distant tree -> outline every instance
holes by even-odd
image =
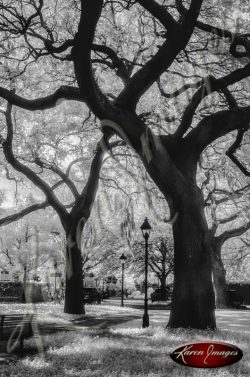
[[[250,236],[249,232],[243,236],[230,241],[225,244],[226,249],[227,247],[227,252],[223,254],[222,259],[226,272],[226,280],[228,284],[233,283],[240,283],[238,284],[250,283]]]
[[[169,237],[159,237],[150,242],[149,249],[149,270],[155,274],[159,280],[160,284],[160,288],[164,297],[166,290],[166,284],[167,278],[173,278],[174,264],[174,249],[173,240]],[[142,276],[144,276],[145,256],[145,244],[142,242],[135,242],[132,247],[134,257],[130,258],[130,262],[128,262],[134,266],[130,269],[136,272]]]
[[[47,265],[56,256],[51,249],[40,248],[39,243],[41,235],[36,227],[27,225],[21,226],[19,223],[19,227],[11,232],[11,237],[7,237],[1,239],[1,250],[0,254],[2,262],[6,268],[10,270],[13,274],[13,279],[16,280],[20,278],[20,272],[22,276],[23,289],[25,292],[25,287],[28,280],[40,281],[41,279],[37,271]],[[23,294],[23,300],[26,298]]]
[[[223,264],[223,253],[228,260],[227,251],[223,251],[224,245],[228,244],[228,241],[236,238],[240,240],[240,236],[247,234],[250,228],[249,209],[248,199],[250,187],[249,183],[244,181],[241,177],[237,177],[236,173],[232,171],[234,178],[237,183],[237,187],[229,180],[230,174],[223,178],[224,173],[220,171],[221,167],[216,158],[215,159],[216,170],[206,171],[206,187],[202,187],[206,194],[205,205],[206,205],[209,221],[209,229],[211,240],[213,280],[216,296],[216,304],[217,308],[224,308],[229,306],[227,290],[227,281],[226,277],[227,273],[225,266]],[[238,243],[239,253],[242,246],[240,242]],[[223,164],[223,170],[227,169],[224,162]]]
[[[122,247],[122,241],[118,234],[117,236],[111,229],[100,229],[97,233],[94,223],[90,221],[85,228],[82,240],[82,259],[83,271],[89,273],[94,271],[98,273],[99,279],[101,269],[103,275],[105,268],[108,272],[108,264],[115,272],[115,263],[119,258],[118,252]]]

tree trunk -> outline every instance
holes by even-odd
[[[78,227],[73,227],[68,230],[66,236],[67,236],[66,257],[66,276],[65,297],[64,312],[71,314],[85,314],[83,299],[83,277],[82,268],[81,245],[81,234],[82,230]]]
[[[164,195],[170,208],[173,221],[174,251],[174,285],[173,289],[171,311],[168,326],[173,328],[184,327],[182,328],[212,329],[216,328],[215,311],[215,298],[212,279],[212,261],[210,235],[204,212],[204,200],[201,191],[196,184],[197,163],[199,158],[199,154],[194,146],[182,141],[177,143],[174,138],[162,139],[163,144],[161,144],[154,149],[154,157],[148,165],[144,162],[148,172]]]
[[[166,275],[162,274],[164,275],[161,275],[160,280],[160,286],[161,296],[165,298],[166,298],[167,294],[166,296]]]
[[[22,288],[22,293],[21,302],[25,303],[26,301],[26,288],[27,272],[27,268],[25,264],[24,269],[23,281]]]
[[[230,307],[229,300],[228,302],[227,288],[226,277],[226,273],[221,257],[221,248],[219,247],[214,246],[213,249],[213,255],[212,259],[213,265],[213,278],[215,290],[216,300],[216,307],[221,309]]]
[[[216,328],[215,313],[215,301],[212,280],[212,268],[211,251],[209,233],[203,210],[203,201],[197,188],[192,191],[192,195],[183,195],[176,204],[176,208],[179,208],[178,212],[178,216],[173,226],[173,231],[175,248],[174,265],[174,285],[172,299],[172,307],[168,326],[175,328],[179,327],[203,329],[212,329]]]

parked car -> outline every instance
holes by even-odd
[[[102,295],[96,288],[92,288],[92,287],[90,288],[84,288],[84,303],[89,303],[87,304],[96,303],[100,304],[102,299]]]
[[[103,291],[101,292],[102,298],[103,299],[109,299],[110,296],[109,291],[105,290],[107,291]]]
[[[167,301],[170,297],[170,291],[168,288],[164,291],[166,292],[164,292],[163,293],[161,289],[157,289],[153,292],[151,294],[151,300],[152,302],[159,301]]]
[[[121,297],[122,295],[122,291],[120,290],[119,289],[116,293],[116,297]],[[128,298],[128,294],[126,288],[123,293],[124,300],[126,298]]]
[[[235,291],[237,290],[231,289],[230,289],[227,291],[228,295],[229,303],[233,309],[234,308],[239,309],[244,303],[244,298]]]

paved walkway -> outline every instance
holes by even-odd
[[[235,330],[246,333],[250,334],[250,310],[236,310],[216,310],[217,328],[221,330]],[[149,304],[149,312],[150,326],[165,326],[167,325],[170,313],[170,310],[168,310],[166,305],[157,305],[157,303]],[[121,323],[114,324],[112,327],[140,327],[142,323],[143,307],[143,300],[125,300],[125,306],[130,307],[134,307],[141,310],[141,318],[138,318]],[[120,301],[116,299],[114,300],[105,300],[104,305],[120,305]]]
[[[216,312],[217,329],[221,330],[235,330],[246,333],[250,334],[250,311],[236,310],[221,310]],[[170,311],[168,310],[149,310],[149,316],[150,326],[166,326],[168,322]],[[142,318],[138,319],[138,318],[131,321],[125,322],[111,326],[114,327],[140,327],[142,323]]]
[[[241,310],[218,310],[216,312],[217,328],[221,330],[235,330],[246,333],[250,334],[250,310],[245,311]],[[165,327],[168,322],[170,311],[168,310],[150,310],[149,312],[150,326],[161,326]],[[123,328],[129,327],[133,328],[136,327],[140,327],[142,324],[142,318],[139,318],[129,321],[118,324],[110,326],[112,327]],[[143,316],[143,310],[142,313]]]

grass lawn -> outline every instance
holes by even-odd
[[[241,332],[233,331],[199,331],[178,329],[173,331],[160,327],[152,327],[147,329],[137,328],[103,328],[102,324],[95,326],[88,326],[88,320],[85,325],[74,327],[69,331],[62,331],[41,337],[46,350],[44,356],[34,352],[35,346],[35,339],[25,340],[25,349],[30,352],[22,358],[0,366],[0,377],[21,377],[25,376],[40,377],[44,376],[63,377],[77,376],[82,377],[126,377],[135,376],[139,377],[194,376],[215,376],[219,377],[242,376],[250,376],[250,354],[249,350],[250,336]],[[219,340],[234,344],[241,348],[244,354],[243,358],[240,362],[227,367],[211,369],[195,369],[175,364],[168,355],[176,348],[185,343],[203,340]],[[141,311],[135,309],[105,306],[86,306],[87,319],[97,317],[102,321],[111,317],[123,318],[141,315]],[[35,307],[38,314],[39,323],[55,323],[70,324],[68,316],[64,315],[62,305],[42,304]],[[11,304],[0,304],[0,312],[31,312],[32,305]]]

